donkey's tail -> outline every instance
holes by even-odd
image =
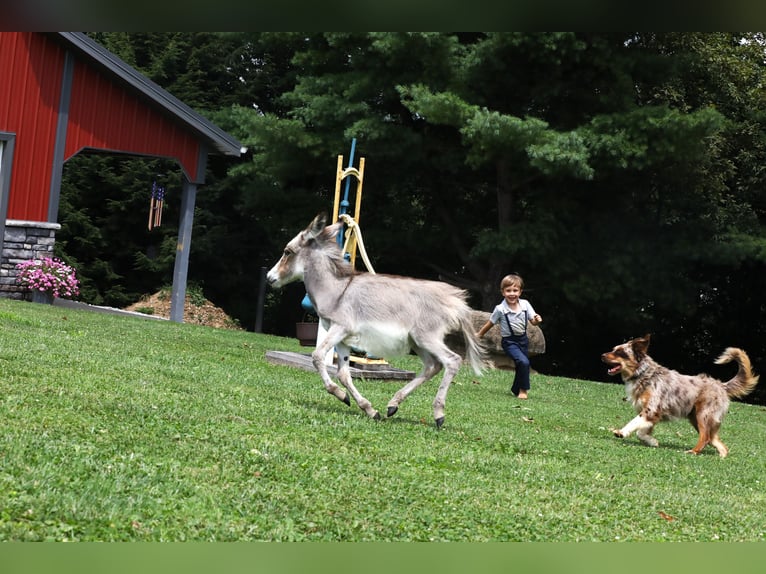
[[[464,337],[466,353],[466,357],[476,375],[481,375],[486,365],[486,351],[480,341],[476,336],[473,324],[470,317],[470,313],[466,313],[460,316],[460,329]]]
[[[736,361],[738,365],[738,371],[736,375],[724,384],[728,396],[736,398],[743,397],[751,392],[758,382],[759,376],[753,374],[750,360],[747,354],[740,348],[728,347],[715,362],[717,364],[724,364],[732,361]]]

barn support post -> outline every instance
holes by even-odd
[[[200,144],[198,151],[197,173],[192,175],[196,178],[192,182],[184,170],[181,197],[179,229],[173,276],[173,282],[171,296],[170,320],[179,323],[183,323],[187,283],[194,213],[198,185],[204,184],[207,166],[208,150],[204,144]]]
[[[170,320],[174,322],[182,323],[183,321],[188,273],[189,256],[192,234],[193,218],[196,199],[197,185],[188,181],[185,176],[183,179],[178,238],[175,261],[171,297]]]
[[[12,163],[13,152],[15,143],[15,134],[0,132],[0,254],[4,253],[4,239],[6,220],[8,209],[10,185],[10,170]]]
[[[54,143],[52,170],[49,192],[48,217],[47,221],[54,223],[58,221],[60,198],[63,175],[66,139],[69,121],[70,104],[75,60],[71,51],[67,51],[65,54],[59,105],[59,112]]]

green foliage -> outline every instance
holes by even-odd
[[[467,122],[461,131],[471,149],[468,158],[471,163],[475,164],[509,154],[513,155],[518,150],[523,150],[541,141],[548,126],[546,122],[536,118],[521,119],[516,117],[504,115],[497,112],[491,112],[485,109],[477,111]]]
[[[0,499],[0,541],[29,541],[497,541],[573,542],[578,541],[765,541],[763,408],[734,402],[721,430],[731,452],[723,461],[711,447],[696,457],[683,452],[694,444],[697,435],[686,421],[661,424],[655,432],[660,448],[643,447],[635,438],[615,439],[609,430],[634,416],[619,385],[533,374],[529,401],[518,401],[511,395],[508,371],[490,371],[480,378],[462,368],[448,393],[446,425],[438,432],[430,417],[436,381],[411,394],[394,418],[376,422],[325,393],[316,373],[267,363],[266,350],[302,351],[294,339],[59,308],[1,299],[0,346],[4,368],[0,388]],[[384,405],[402,382],[368,380],[357,384],[374,405]],[[419,366],[416,357],[404,357],[393,364],[409,370]]]
[[[581,137],[574,133],[558,133],[550,129],[546,121],[532,117],[520,118],[468,104],[455,94],[449,92],[433,93],[422,84],[408,87],[398,87],[404,103],[417,116],[431,123],[447,125],[458,128],[468,150],[466,160],[469,165],[476,167],[507,156],[514,157],[526,152],[530,166],[550,175],[562,172],[578,177],[590,178],[594,172],[587,164],[588,156]]]
[[[689,113],[684,113],[665,107],[642,107],[627,113],[602,115],[595,118],[581,130],[592,154],[621,169],[645,170],[658,164],[677,163],[689,163],[706,159],[709,152],[710,138],[720,132],[724,124],[724,117],[711,106]]]
[[[448,92],[434,93],[426,86],[419,84],[410,86],[397,86],[397,90],[401,95],[403,103],[409,108],[411,112],[427,121],[437,124],[444,124],[460,129],[479,111],[477,107],[469,105],[456,94]]]
[[[206,300],[203,290],[202,286],[198,284],[192,284],[188,286],[187,292],[187,296],[192,304],[197,306],[201,306],[205,304]]]
[[[539,143],[531,144],[527,149],[530,165],[536,168],[547,176],[570,176],[585,179],[591,179],[594,175],[594,170],[588,163],[589,156],[583,139],[579,134],[572,132],[567,133],[547,132]]]

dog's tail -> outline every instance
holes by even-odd
[[[738,371],[736,375],[724,384],[729,397],[737,398],[745,396],[751,392],[759,381],[759,376],[753,374],[750,360],[747,354],[740,348],[728,347],[715,361],[716,364],[724,364],[732,361],[736,361],[738,365]]]

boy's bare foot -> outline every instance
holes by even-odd
[[[520,399],[524,400],[528,398],[527,392],[523,390],[519,392],[518,397]]]

